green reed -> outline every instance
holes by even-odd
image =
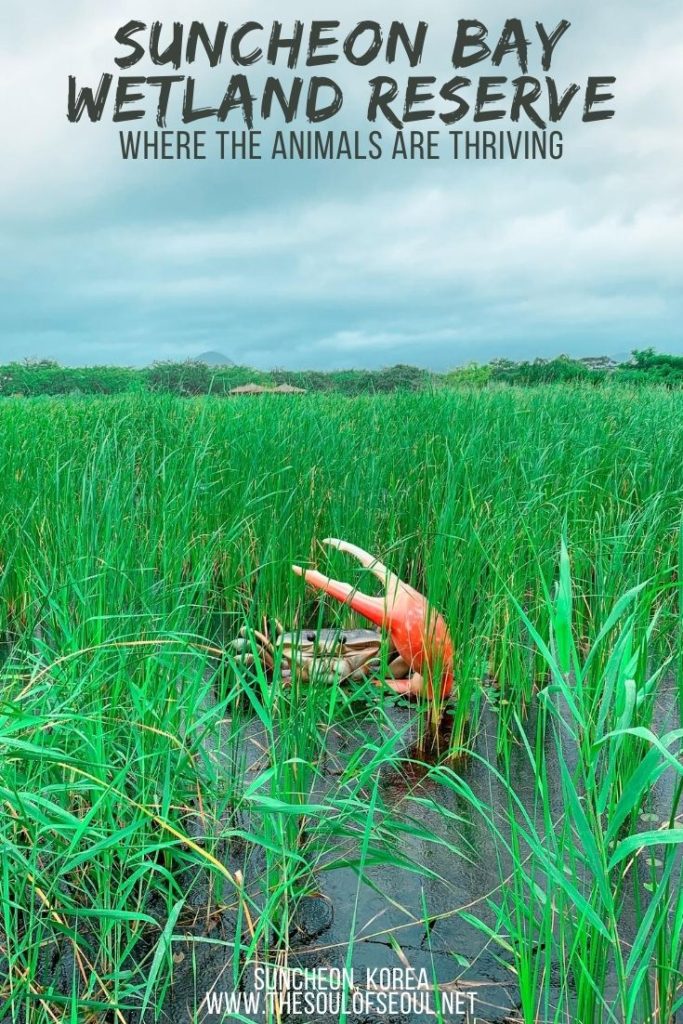
[[[636,837],[654,785],[680,759],[683,535],[681,530],[683,397],[657,390],[584,390],[564,387],[341,400],[337,397],[181,400],[138,395],[117,399],[4,400],[0,405],[0,753],[4,761],[0,790],[0,1019],[64,1020],[106,1012],[123,1021],[131,1008],[158,1002],[172,980],[174,942],[193,914],[187,878],[199,868],[211,881],[212,900],[227,916],[233,971],[253,955],[281,955],[298,898],[315,890],[320,872],[350,862],[363,878],[369,860],[419,871],[402,853],[403,818],[383,806],[375,779],[384,767],[405,765],[405,739],[385,713],[394,698],[373,688],[291,687],[238,667],[227,645],[243,626],[350,624],[355,616],[306,590],[289,565],[311,563],[367,589],[374,586],[352,561],[315,543],[328,535],[347,538],[377,554],[444,612],[455,642],[457,695],[449,711],[452,756],[473,750],[485,707],[496,710],[498,761],[471,758],[472,769],[495,774],[510,803],[506,830],[466,787],[459,760],[433,770],[441,786],[454,788],[491,827],[511,883],[481,927],[513,949],[525,1020],[570,1020],[549,1007],[549,970],[562,961],[582,1021],[670,1021],[680,1000],[681,902],[677,843]],[[538,788],[535,815],[519,806],[510,759],[522,747]],[[678,680],[678,720],[666,735],[655,731],[653,713],[663,679]],[[322,784],[330,730],[348,730],[353,741],[331,788]],[[42,964],[51,945],[72,951],[72,983],[50,988]],[[641,907],[642,930],[624,940],[623,909],[628,899]],[[567,760],[554,793],[544,771],[548,757]],[[660,850],[655,876],[630,841]],[[247,763],[254,723],[260,761]],[[677,793],[667,831],[680,831]],[[524,731],[531,713],[537,714],[535,736]],[[559,802],[565,811],[558,824],[550,809]],[[371,724],[383,741],[366,737]]]

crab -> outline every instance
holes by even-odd
[[[390,645],[388,663],[391,677],[383,682],[400,695],[424,695],[438,705],[450,696],[453,688],[453,644],[444,619],[419,592],[404,582],[375,557],[354,544],[335,538],[326,538],[322,543],[354,557],[384,584],[384,597],[372,597],[345,583],[332,579],[315,570],[293,565],[291,569],[310,586],[322,591],[365,617],[388,634]],[[273,668],[275,650],[280,646],[287,666],[297,665],[304,678],[322,678],[330,682],[363,678],[380,667],[381,633],[370,630],[302,630],[282,634],[274,647],[265,634],[254,634],[262,647],[266,666]],[[248,657],[248,642],[243,637],[240,650]]]

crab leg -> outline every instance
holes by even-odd
[[[385,585],[385,596],[381,598],[366,595],[349,585],[326,576],[315,570],[304,570],[298,566],[292,566],[294,572],[303,577],[308,584],[349,606],[379,626],[387,629],[397,650],[414,674],[410,680],[389,681],[389,685],[398,692],[423,692],[425,681],[429,698],[434,699],[434,679],[439,676],[438,700],[448,697],[452,688],[453,645],[444,620],[429,604],[425,597],[394,574],[376,558],[357,546],[341,540],[329,538],[323,542],[353,556]]]

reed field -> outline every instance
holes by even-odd
[[[466,1020],[444,1009],[449,991],[475,988],[479,1023],[681,1024],[683,1016],[683,394],[650,387],[561,385],[346,398],[335,395],[182,398],[150,395],[0,400],[0,1022],[251,1020],[249,1013],[208,1013],[204,997],[221,974],[221,988],[239,991],[254,961],[285,966],[377,964],[426,967],[438,1020]],[[266,628],[363,624],[350,610],[307,589],[290,565],[313,566],[368,591],[377,584],[349,558],[319,545],[327,537],[345,538],[376,554],[444,614],[455,646],[455,688],[436,735],[428,701],[408,701],[369,681],[339,685],[283,683],[279,661],[272,673],[236,662],[232,638]],[[360,1021],[347,991],[334,1018],[274,1013],[271,1019]],[[318,929],[303,920],[305,907],[333,911],[334,923]]]

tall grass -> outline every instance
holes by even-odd
[[[175,939],[195,920],[206,881],[236,982],[242,965],[255,956],[285,957],[297,899],[316,890],[321,871],[351,865],[364,878],[369,862],[420,870],[403,851],[406,821],[382,803],[377,774],[389,764],[406,770],[406,735],[388,714],[394,699],[373,688],[282,687],[279,666],[272,681],[234,665],[226,643],[244,625],[345,622],[347,610],[320,603],[290,571],[290,564],[324,564],[332,575],[370,586],[349,560],[315,544],[326,535],[348,538],[379,555],[444,611],[455,642],[458,697],[451,709],[451,755],[469,750],[472,758],[433,768],[433,777],[485,822],[499,851],[501,877],[512,879],[475,925],[512,954],[524,1020],[672,1022],[681,998],[680,787],[672,784],[668,820],[643,829],[653,789],[679,771],[683,701],[682,504],[683,397],[658,391],[596,392],[566,387],[359,399],[182,400],[141,396],[102,400],[4,400],[0,405],[0,674],[0,848],[0,1020],[118,1019],[160,1005],[173,975]],[[508,813],[503,827],[466,773],[489,774],[505,795]],[[654,715],[663,680],[678,687],[678,719],[663,732]],[[520,800],[513,767],[520,748],[536,785],[535,808]],[[482,757],[475,747],[485,711],[493,708],[497,724],[496,753]],[[330,783],[328,739],[341,730],[353,738]],[[567,975],[566,1003],[552,1005],[550,976],[559,961]],[[626,927],[625,907],[636,907],[641,924],[634,935]],[[413,823],[424,843],[442,841]]]
[[[440,766],[434,773],[444,786],[458,793],[490,830],[496,843],[510,855],[512,884],[501,886],[499,901],[492,901],[495,922],[469,914],[467,919],[513,957],[520,993],[520,1013],[525,1024],[538,1021],[673,1022],[683,1005],[683,891],[681,887],[683,836],[683,728],[660,733],[653,719],[655,691],[663,672],[650,670],[635,638],[636,604],[645,591],[645,583],[631,589],[616,604],[590,650],[580,652],[572,631],[572,583],[566,549],[562,544],[556,599],[548,608],[554,626],[548,644],[520,608],[520,615],[548,668],[551,682],[542,692],[534,744],[516,714],[518,732],[537,791],[535,809],[522,803],[508,761],[502,773],[493,763],[478,758],[478,765],[502,786],[509,803],[507,827],[501,828],[490,808],[458,774]],[[659,799],[660,814],[652,814],[651,801],[665,775],[672,784],[671,800]],[[552,997],[559,972],[565,1001]],[[559,803],[563,813],[552,815]]]

